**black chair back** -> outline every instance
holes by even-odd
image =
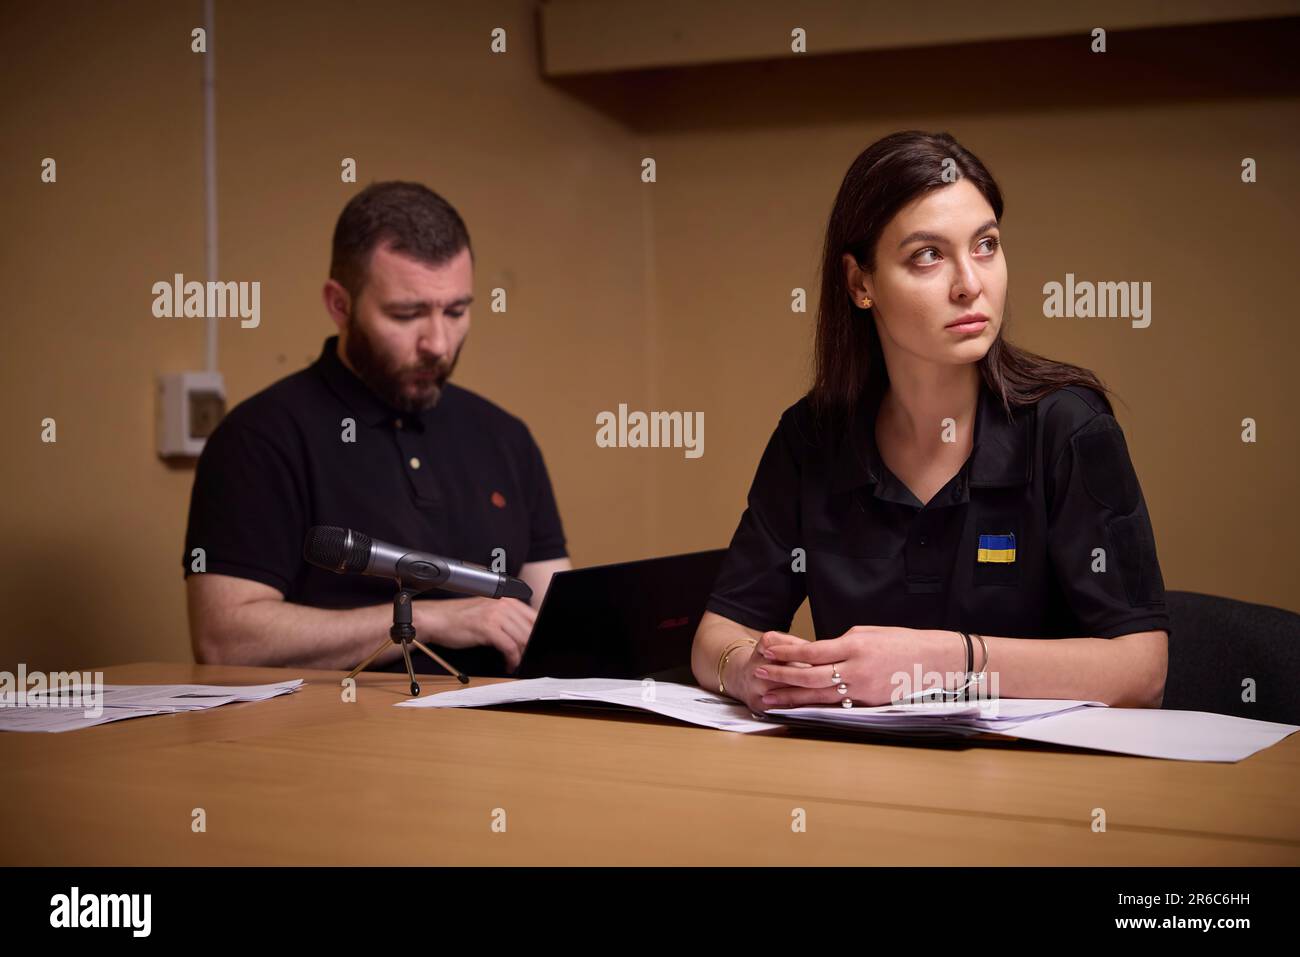
[[[1282,609],[1194,592],[1166,591],[1166,603],[1170,618],[1169,664],[1163,709],[1209,712],[1300,725],[1300,615]],[[1247,679],[1253,679],[1254,701],[1243,700]]]

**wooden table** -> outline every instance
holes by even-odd
[[[63,734],[1,734],[0,862],[6,865],[337,864],[755,864],[1300,865],[1300,734],[1237,764],[1194,763],[1110,755],[1009,741],[932,746],[814,737],[811,732],[745,735],[688,726],[650,715],[546,709],[400,709],[408,680],[399,674],[363,673],[354,704],[342,701],[338,672],[148,663],[103,669],[106,683],[258,684],[302,676],[307,684],[296,694],[198,712],[141,718]],[[460,687],[451,678],[420,676],[425,695]],[[206,814],[206,832],[191,830],[196,807]],[[1095,808],[1106,811],[1106,831],[1092,830]],[[791,828],[798,808],[803,810],[806,831]],[[504,811],[505,832],[492,829]]]

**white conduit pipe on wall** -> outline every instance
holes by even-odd
[[[206,51],[203,58],[204,158],[205,220],[205,251],[207,282],[218,282],[218,235],[216,161],[214,32],[215,0],[203,0],[204,29],[206,36]],[[206,350],[205,369],[210,372],[217,372],[218,354],[218,329],[216,316],[209,315],[206,320]]]

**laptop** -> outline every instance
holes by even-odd
[[[693,639],[727,549],[705,551],[557,572],[552,578],[515,677],[655,679],[695,684],[690,668],[690,655]]]

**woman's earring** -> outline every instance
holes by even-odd
[[[869,298],[864,298],[861,304],[863,308],[869,308],[872,304],[872,300]]]

